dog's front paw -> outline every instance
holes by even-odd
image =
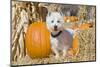
[[[67,50],[65,48],[63,51],[63,57],[65,58],[67,54]]]

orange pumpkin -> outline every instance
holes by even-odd
[[[65,16],[64,18],[65,22],[77,22],[78,21],[78,17],[74,16]]]
[[[77,24],[72,27],[71,28],[71,29],[76,30],[76,29],[83,30],[87,30],[93,27],[93,24],[92,23],[88,23],[86,22],[84,23],[79,26]]]
[[[68,52],[70,55],[75,56],[78,54],[79,50],[79,41],[77,35],[76,35],[73,40],[73,44],[72,47]]]
[[[80,25],[79,28],[83,30],[86,30],[93,27],[93,24],[92,23],[88,23],[84,22],[86,23]]]
[[[47,57],[50,53],[51,49],[50,42],[50,34],[46,27],[46,24],[43,22],[36,22],[32,24],[31,24],[28,29],[26,34],[25,41],[27,50],[27,54],[33,59],[34,58],[38,58]]]

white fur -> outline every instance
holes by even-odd
[[[64,22],[63,15],[60,14],[62,13],[56,12],[52,12],[48,14],[46,18],[47,27],[50,32],[54,35],[56,34],[60,31],[62,31],[62,32],[59,36],[55,37],[50,36],[52,37],[50,37],[51,42],[51,46],[52,50],[55,54],[55,57],[58,58],[60,54],[60,50],[62,52],[64,57],[68,54],[67,53],[68,49],[72,46],[73,37],[74,33],[74,31],[70,29],[64,29],[64,25],[63,27]],[[54,25],[57,25],[58,29],[56,32],[54,29]],[[61,22],[57,23],[57,21],[58,20]],[[51,22],[53,19],[54,23]]]
[[[57,31],[56,32],[52,29],[54,29],[54,25],[57,25],[59,30],[62,30],[63,28],[64,19],[63,18],[60,14],[61,13],[55,12],[49,13],[52,15],[49,16],[48,14],[46,18],[47,26],[47,27],[50,31],[51,32],[55,32],[56,35]],[[57,23],[57,20],[61,21],[59,22],[61,23]],[[52,20],[54,20],[54,23],[51,23]],[[59,32],[59,31],[58,30],[58,32]]]

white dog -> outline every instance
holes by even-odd
[[[52,50],[54,53],[56,58],[58,59],[60,57],[60,53],[61,51],[64,58],[65,56],[66,58],[67,54],[68,49],[72,47],[72,44],[74,31],[70,29],[64,29],[64,18],[62,17],[64,17],[62,13],[58,12],[49,12],[46,18],[46,21],[47,27],[51,34],[50,38],[51,42],[51,46]]]

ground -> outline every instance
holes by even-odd
[[[53,54],[51,54],[48,58],[36,59],[31,59],[28,55],[23,58],[19,59],[18,60],[17,62],[13,62],[13,61],[11,62],[15,65],[21,65],[26,64],[24,65],[31,64],[42,64],[57,63],[69,62],[73,62],[88,61],[95,61],[96,59],[96,55],[95,57],[96,53],[95,55],[96,52],[95,45],[96,47],[95,42],[95,28],[92,28],[88,30],[83,30],[79,31],[78,35],[79,33],[78,39],[79,37],[79,53],[77,54],[78,55],[70,58],[68,57],[64,58],[62,57],[57,60],[58,59],[55,59]]]

